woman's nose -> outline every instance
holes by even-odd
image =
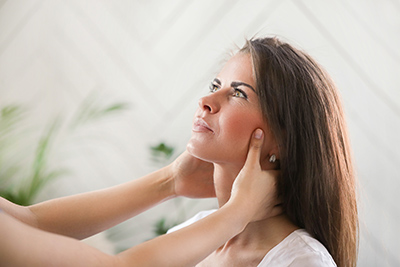
[[[199,106],[201,109],[210,113],[217,113],[220,108],[220,104],[217,98],[216,93],[212,93],[214,94],[210,94],[199,99],[199,103],[198,101]]]

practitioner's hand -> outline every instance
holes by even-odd
[[[194,198],[200,198],[215,197],[215,193],[213,179],[213,164],[211,163],[205,162],[192,156],[186,151],[180,155],[172,164],[168,166],[172,173],[174,190],[176,196],[182,196]]]
[[[277,196],[277,180],[280,172],[275,170],[267,171],[261,169],[260,158],[264,135],[261,129],[257,129],[253,134],[251,138],[247,158],[243,168],[238,175],[233,185],[231,195],[229,202],[233,203],[241,209],[239,212],[243,210],[244,216],[248,216],[250,221],[255,221],[264,219],[278,215],[282,213],[282,207],[278,204],[281,204]]]

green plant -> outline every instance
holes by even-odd
[[[33,203],[36,196],[45,186],[48,182],[69,172],[64,168],[53,166],[50,161],[54,148],[54,143],[58,135],[67,132],[71,133],[81,126],[89,122],[102,118],[107,115],[126,109],[129,106],[125,103],[114,103],[107,105],[99,105],[93,95],[83,101],[71,122],[66,121],[60,116],[54,119],[48,126],[35,145],[35,149],[31,166],[25,166],[27,163],[17,157],[16,161],[11,160],[15,155],[14,151],[17,146],[18,149],[19,140],[25,137],[23,120],[25,116],[22,108],[16,105],[10,105],[1,109],[0,126],[0,196],[20,205],[29,205]],[[21,153],[17,156],[21,156],[25,153]],[[24,174],[23,170],[27,170]]]
[[[73,130],[80,126],[112,114],[119,111],[128,109],[129,105],[123,102],[113,103],[106,105],[101,105],[97,102],[99,102],[98,95],[93,93],[86,97],[76,111],[74,116],[69,125],[69,129]]]
[[[179,224],[179,222],[176,222],[169,224],[166,222],[166,218],[164,216],[154,223],[153,227],[153,231],[156,237],[157,236],[162,235],[167,233],[168,230],[173,227]]]
[[[43,187],[51,180],[62,175],[66,171],[61,169],[51,170],[48,166],[48,159],[54,137],[58,127],[59,127],[57,119],[50,126],[43,136],[41,136],[37,145],[32,166],[28,175],[27,179],[25,179],[18,185],[12,184],[12,186],[8,188],[2,188],[0,195],[5,198],[17,204],[26,206],[32,204],[33,200]],[[11,179],[8,177],[4,177],[4,179]]]
[[[158,145],[150,147],[151,154],[151,158],[154,163],[165,165],[170,160],[174,152],[174,147],[168,145],[163,142],[160,142]]]
[[[0,112],[0,192],[4,190],[8,185],[10,181],[16,176],[20,169],[20,165],[12,160],[14,158],[9,156],[13,150],[19,136],[18,125],[21,121],[24,114],[22,108],[16,105],[10,105],[2,108]]]

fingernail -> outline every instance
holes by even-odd
[[[263,131],[261,129],[257,129],[254,134],[254,137],[257,139],[261,139],[263,134]]]

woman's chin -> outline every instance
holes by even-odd
[[[186,149],[192,156],[207,162],[219,164],[224,163],[234,164],[238,165],[243,166],[246,159],[247,153],[247,148],[237,149],[235,145],[235,150],[229,149],[227,151],[226,147],[218,146],[214,144],[212,145],[196,138],[192,137],[187,144]]]
[[[186,149],[190,155],[204,161],[213,163],[213,162],[208,155],[207,157],[207,151],[204,151],[204,146],[202,146],[198,144],[196,146],[195,141],[191,140],[187,143]]]
[[[186,147],[186,149],[190,155],[199,159],[204,160],[201,156],[201,152],[199,156],[199,152],[197,148],[196,150],[196,147],[190,142],[189,142]]]

